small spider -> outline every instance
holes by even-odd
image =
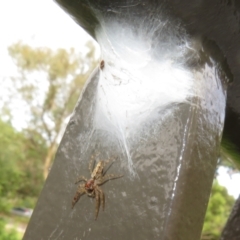
[[[103,191],[99,186],[104,184],[106,182],[113,179],[121,178],[124,175],[112,175],[114,174],[104,175],[107,174],[103,172],[104,167],[112,160],[110,159],[106,161],[103,160],[98,162],[95,168],[93,169],[94,156],[92,156],[89,165],[89,169],[91,176],[92,177],[88,180],[83,176],[79,177],[75,183],[76,184],[82,181],[86,183],[78,185],[78,187],[74,197],[72,201],[72,209],[76,203],[77,203],[81,196],[81,195],[86,194],[90,197],[96,198],[95,220],[96,220],[98,215],[99,209],[101,203],[102,207],[102,208],[104,212],[105,202],[105,196]]]
[[[101,60],[100,65],[100,69],[103,70],[103,69],[105,65],[105,64],[104,60]]]

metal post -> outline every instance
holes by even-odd
[[[102,62],[90,78],[72,116],[58,150],[54,163],[24,237],[25,240],[36,239],[134,239],[191,240],[200,238],[201,230],[217,161],[224,121],[226,96],[225,85],[226,77],[220,64],[212,57],[207,44],[188,36],[181,22],[173,18],[158,4],[141,1],[129,1],[101,3],[97,1],[63,1],[57,1],[64,6],[98,41],[102,50]],[[78,176],[90,177],[88,166],[92,156],[98,161],[114,158],[115,162],[108,168],[107,174],[123,174],[122,178],[109,181],[101,187],[105,194],[105,211],[100,210],[97,220],[95,220],[96,203],[97,195],[90,197],[84,194],[71,210],[71,203],[78,186],[74,184]]]

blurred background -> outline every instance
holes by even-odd
[[[64,132],[66,125],[83,88],[85,82],[90,74],[97,65],[100,58],[100,51],[96,42],[91,38],[52,0],[33,1],[29,0],[9,0],[0,2],[0,29],[1,33],[0,44],[0,240],[17,240],[22,238],[29,220],[53,161],[56,150]],[[218,239],[233,205],[240,192],[240,175],[231,158],[231,154],[226,154],[223,148],[216,174],[209,203],[202,234],[202,239]]]

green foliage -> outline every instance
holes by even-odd
[[[43,141],[37,141],[38,149],[36,149],[36,145],[32,144],[33,140],[29,138],[26,134],[17,132],[11,125],[0,120],[0,144],[1,148],[0,153],[0,166],[1,164],[0,173],[0,212],[7,212],[15,205],[20,203],[24,198],[28,198],[32,197],[36,198],[39,194],[41,187],[43,183],[43,178],[41,173],[42,169],[43,155],[46,154],[46,147]]]
[[[221,144],[221,165],[223,165],[232,169],[236,170],[236,169],[240,170],[240,155],[238,147],[227,138],[227,136],[223,136],[223,138]]]
[[[0,218],[0,239],[3,240],[18,240],[22,239],[20,237],[15,230],[7,230],[6,228],[6,224],[4,220]]]
[[[39,125],[41,131],[46,131],[49,139],[53,138],[54,133],[58,132],[62,124],[63,119],[67,117],[71,113],[88,75],[96,65],[96,61],[94,59],[94,47],[89,42],[86,46],[86,53],[76,53],[73,48],[68,51],[64,49],[59,49],[55,52],[48,48],[33,48],[20,42],[9,47],[9,52],[15,63],[21,76],[12,78],[12,79],[17,87],[17,94],[21,96],[22,100],[26,102],[30,108],[31,120],[28,124],[32,123],[34,126]],[[54,123],[54,127],[50,128],[49,124],[46,121],[46,117]],[[36,98],[36,96],[43,96],[40,102]],[[38,76],[30,75],[38,72]],[[40,72],[44,75],[39,75]]]
[[[0,166],[1,164],[0,173],[0,197],[1,195],[0,202],[0,211],[6,211],[10,208],[8,199],[14,196],[18,188],[18,184],[21,180],[22,174],[20,170],[17,166],[17,162],[23,158],[23,154],[21,150],[21,136],[8,124],[0,121],[0,144],[1,148],[0,155]]]
[[[217,181],[218,180],[215,180],[212,187],[212,190],[210,198],[208,205],[204,223],[202,234],[202,240],[204,239],[213,240],[218,240],[220,236],[222,230],[226,222],[230,212],[234,203],[234,199],[232,196],[228,195],[227,189],[224,187],[219,185]]]

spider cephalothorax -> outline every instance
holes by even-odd
[[[122,177],[124,175],[114,175],[112,174],[106,175],[103,172],[104,167],[112,160],[108,160],[104,161],[104,160],[98,162],[94,169],[93,168],[93,162],[94,158],[92,155],[89,165],[89,169],[91,176],[92,177],[88,180],[83,176],[79,177],[75,183],[76,184],[82,181],[86,183],[79,185],[74,197],[72,201],[72,209],[76,203],[77,203],[81,196],[81,195],[86,194],[90,197],[96,198],[96,206],[95,221],[97,218],[100,206],[101,204],[104,211],[105,201],[105,196],[103,191],[99,186],[110,180]]]
[[[91,195],[94,190],[94,179],[90,178],[92,179],[90,179],[86,182],[84,187],[88,195],[89,195],[90,193]]]

